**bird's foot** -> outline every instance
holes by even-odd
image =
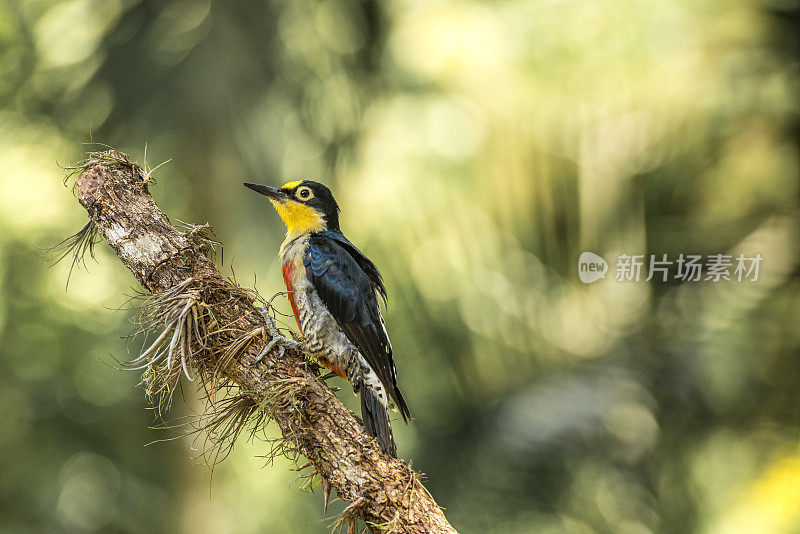
[[[259,363],[274,347],[278,350],[277,356],[279,359],[284,357],[286,348],[293,349],[301,349],[301,343],[287,337],[282,334],[278,329],[273,318],[268,314],[267,310],[261,307],[256,307],[265,319],[267,330],[271,336],[271,340],[260,353],[256,358],[252,365]]]
[[[319,380],[324,384],[332,391],[335,393],[341,390],[341,388],[336,386],[330,386],[326,381],[330,379],[339,376],[333,371],[332,371],[318,377]]]

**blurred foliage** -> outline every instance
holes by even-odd
[[[387,319],[414,422],[395,431],[401,454],[429,476],[428,487],[461,532],[676,532],[800,532],[800,349],[798,251],[798,24],[800,8],[796,0],[535,2],[287,0],[259,3],[242,1],[0,0],[0,407],[0,532],[327,532],[340,502],[321,520],[321,494],[305,495],[287,461],[262,469],[263,442],[242,443],[213,473],[196,459],[198,443],[188,438],[142,447],[177,433],[152,429],[137,376],[114,369],[137,346],[119,338],[132,329],[122,308],[135,282],[105,246],[98,246],[98,264],[75,273],[65,294],[67,264],[48,269],[40,251],[81,227],[86,216],[62,185],[57,165],[77,160],[89,136],[144,158],[152,165],[174,158],[157,172],[156,200],[175,219],[212,224],[225,247],[224,270],[269,296],[282,288],[276,255],[283,228],[267,204],[240,186],[243,181],[277,184],[302,176],[331,184],[341,205],[344,232],[381,266],[391,295]],[[756,283],[620,283],[610,278],[587,286],[577,280],[577,257],[588,249],[608,259],[621,254],[761,254],[765,259]],[[175,418],[200,409],[191,386],[170,414]]]

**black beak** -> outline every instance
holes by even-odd
[[[244,183],[245,186],[273,200],[284,201],[288,199],[288,195],[282,190],[277,188],[268,186],[250,183]]]

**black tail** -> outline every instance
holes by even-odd
[[[411,417],[410,411],[397,385],[394,385],[393,390],[393,398],[402,416],[406,424]]]
[[[367,386],[361,388],[360,395],[362,416],[365,427],[369,434],[376,437],[382,449],[388,454],[393,457],[397,457],[397,453],[392,431],[387,410],[381,403],[378,398],[376,391]]]

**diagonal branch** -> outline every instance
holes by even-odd
[[[271,354],[255,366],[255,358],[270,339],[263,317],[253,306],[255,295],[224,279],[206,254],[208,246],[193,232],[181,232],[173,227],[148,192],[149,173],[121,153],[112,150],[92,154],[80,167],[74,190],[96,228],[145,289],[157,298],[152,320],[162,321],[164,332],[139,360],[162,388],[154,393],[170,395],[181,375],[191,367],[209,399],[235,385],[241,395],[230,404],[240,407],[243,400],[249,411],[236,413],[237,418],[246,413],[275,420],[287,448],[306,457],[321,477],[326,493],[335,488],[340,498],[351,502],[337,522],[352,529],[359,518],[374,532],[423,533],[455,533],[435,501],[420,482],[420,476],[400,460],[393,459],[382,452],[376,441],[364,432],[359,421],[317,377],[313,369],[300,354],[290,352],[281,360]]]

